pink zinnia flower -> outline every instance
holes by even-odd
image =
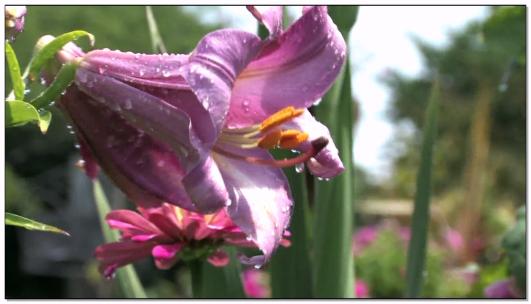
[[[355,294],[357,298],[368,298],[369,296],[369,287],[366,282],[360,279],[357,279],[355,282]]]
[[[138,208],[139,212],[128,210],[116,210],[109,213],[106,218],[107,222],[111,228],[120,230],[122,234],[121,241],[105,244],[96,248],[96,257],[100,262],[100,271],[107,277],[111,277],[117,268],[150,256],[154,258],[156,266],[160,269],[167,269],[173,266],[180,258],[185,259],[196,258],[200,256],[208,256],[208,262],[215,266],[225,266],[229,260],[227,254],[218,247],[224,244],[230,244],[247,247],[257,247],[252,241],[247,240],[246,235],[232,222],[223,209],[215,214],[205,215],[194,213],[166,203],[158,208]]]
[[[211,213],[225,207],[233,222],[255,242],[264,254],[245,260],[248,264],[263,265],[278,246],[289,223],[293,201],[287,180],[281,168],[304,163],[311,173],[321,178],[331,178],[342,172],[344,168],[327,128],[316,120],[307,109],[326,93],[338,75],[346,57],[346,43],[327,13],[326,6],[304,7],[303,15],[285,31],[282,30],[282,7],[265,9],[250,7],[252,14],[270,30],[270,36],[264,40],[252,33],[231,29],[223,29],[207,34],[189,55],[148,55],[106,50],[96,50],[85,54],[71,45],[60,52],[59,57],[63,62],[75,59],[79,63],[75,83],[58,103],[71,120],[79,140],[87,173],[94,178],[99,164],[133,202],[143,207],[156,206],[166,202],[198,213]],[[300,154],[290,159],[275,160],[268,151],[275,148],[299,150]]]
[[[245,293],[248,297],[255,298],[266,298],[270,296],[270,291],[268,287],[264,283],[264,272],[254,269],[247,269],[242,273],[243,285]]]
[[[355,254],[359,254],[365,248],[371,244],[377,237],[379,232],[379,228],[376,226],[365,226],[357,230],[353,237],[353,251]]]

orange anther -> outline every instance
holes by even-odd
[[[309,136],[307,133],[301,132],[297,130],[287,130],[289,131],[284,131],[280,140],[279,146],[282,148],[287,149],[294,149],[298,147],[299,145],[307,140]]]
[[[259,140],[258,145],[259,147],[265,149],[272,149],[278,146],[280,140],[282,135],[282,131],[278,130],[271,132],[266,135],[262,138]]]
[[[270,116],[261,123],[260,128],[261,131],[265,131],[269,130],[290,120],[300,115],[304,112],[304,109],[297,109],[292,106],[289,106],[282,109]]]

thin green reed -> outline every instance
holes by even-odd
[[[293,213],[289,229],[292,235],[290,238],[291,244],[288,248],[279,248],[273,257],[270,263],[271,293],[273,298],[309,298],[313,297],[312,283],[313,271],[310,254],[310,241],[309,228],[310,221],[309,204],[308,181],[305,174],[296,172],[293,168],[288,168],[284,170],[291,189],[294,202]],[[289,12],[284,8],[283,22],[285,27],[290,24]],[[285,151],[274,151],[275,158],[289,157]],[[262,38],[267,37],[267,31],[263,26],[259,28],[259,33]]]
[[[437,78],[433,84],[430,98],[425,116],[425,125],[423,131],[423,139],[421,149],[421,158],[420,165],[417,176],[417,184],[411,228],[411,239],[408,250],[407,261],[406,281],[407,281],[406,297],[411,298],[419,297],[422,290],[426,255],[426,246],[429,227],[429,208],[431,196],[432,163],[433,149],[436,136],[437,126],[437,119],[439,104],[439,81]]]
[[[345,172],[330,181],[321,180],[316,182],[315,205],[314,238],[313,242],[315,275],[314,286],[314,296],[321,298],[342,298],[354,296],[354,262],[351,247],[353,224],[353,163],[352,159],[353,129],[353,110],[349,61],[347,56],[346,64],[336,83],[323,99],[323,103],[315,109],[317,118],[329,127],[345,167]],[[329,8],[330,15],[347,41],[349,33],[356,20],[359,7],[353,6],[333,6]]]
[[[134,265],[127,265],[117,270],[116,274],[116,278],[119,284],[124,297],[129,298],[147,298],[146,294],[133,266]],[[93,182],[93,193],[105,242],[115,242],[119,240],[120,236],[118,232],[110,229],[105,221],[105,217],[111,210],[109,203],[99,180],[95,179]]]

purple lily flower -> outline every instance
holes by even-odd
[[[344,39],[328,15],[326,7],[305,8],[302,16],[284,32],[282,28],[282,11],[278,8],[264,10],[248,7],[254,16],[270,30],[271,34],[265,41],[252,33],[231,29],[218,30],[208,34],[200,41],[194,51],[187,55],[146,55],[107,50],[96,50],[79,56],[80,50],[71,45],[57,56],[63,61],[78,57],[79,65],[74,86],[67,91],[59,105],[71,119],[79,140],[87,174],[94,177],[99,164],[115,183],[139,206],[150,207],[167,202],[195,212],[210,213],[225,207],[231,218],[265,254],[243,261],[257,266],[265,263],[279,244],[290,220],[292,199],[287,180],[281,168],[305,163],[311,173],[321,178],[332,178],[344,170],[327,128],[315,120],[307,108],[324,95],[336,78],[345,60],[346,47]],[[290,159],[274,160],[267,150],[274,148],[299,150],[300,154]]]

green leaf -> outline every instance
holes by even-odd
[[[244,292],[240,274],[241,272],[241,265],[236,256],[236,251],[234,247],[228,246],[223,249],[229,254],[230,260],[229,264],[223,267],[215,267],[207,262],[202,262],[202,281],[200,285],[200,298],[244,298],[246,297]],[[194,297],[198,297],[195,293]]]
[[[41,110],[39,114],[39,118],[38,125],[42,133],[45,134],[47,131],[51,122],[52,116],[51,112],[45,110]]]
[[[305,174],[296,173],[292,167],[284,170],[289,182],[294,201],[293,213],[289,230],[292,236],[290,238],[291,244],[288,248],[280,247],[278,248],[270,263],[271,285],[273,298],[313,298],[312,289],[307,287],[312,286],[313,269],[310,258],[308,227],[308,207],[308,189]],[[275,155],[275,158],[284,158],[279,155]]]
[[[36,55],[31,59],[29,66],[29,74],[31,79],[36,79],[38,74],[42,68],[49,60],[53,58],[58,51],[60,51],[63,46],[69,42],[76,40],[81,37],[86,36],[89,38],[91,46],[93,46],[95,41],[93,35],[85,31],[81,30],[77,30],[60,35],[40,49]]]
[[[5,101],[5,111],[6,127],[15,127],[22,126],[28,123],[34,123],[38,125],[42,133],[46,133],[51,121],[52,116],[50,112],[46,111],[42,111],[41,113],[30,104],[23,101],[16,100],[12,101]]]
[[[63,65],[57,74],[53,82],[40,94],[29,102],[34,106],[39,109],[47,106],[58,98],[70,85],[74,81],[77,65],[73,63],[68,63]]]
[[[70,234],[56,227],[38,222],[18,215],[6,212],[5,215],[5,224],[8,225],[21,227],[29,230],[33,230],[46,232],[50,232],[62,234],[70,236]]]
[[[16,55],[9,42],[5,40],[5,52],[6,56],[7,64],[12,82],[13,86],[15,99],[19,100],[23,100],[24,98],[25,85],[21,75],[20,67]]]
[[[439,104],[439,82],[437,78],[432,87],[431,95],[425,115],[425,126],[423,129],[423,137],[421,149],[421,156],[420,165],[417,176],[416,192],[411,227],[411,238],[408,249],[406,276],[407,289],[406,292],[406,297],[411,298],[415,298],[419,296],[422,289],[423,281],[423,275],[426,257],[426,245],[429,226],[429,207],[431,196],[432,163],[433,153],[433,148],[435,140],[437,127],[437,119]]]
[[[351,6],[329,6],[328,9],[330,15],[340,31],[346,40],[348,38],[348,34],[354,25],[357,20],[358,10],[359,12],[359,6],[355,6],[349,5]]]
[[[167,50],[161,36],[154,16],[150,5],[145,7],[146,11],[146,16],[152,44],[152,48],[153,52],[167,53]]]
[[[12,127],[21,126],[26,124],[30,122],[38,123],[40,117],[38,111],[30,104],[23,101],[17,100],[12,101],[5,101],[5,109],[6,127]]]
[[[97,179],[93,179],[93,192],[96,205],[104,238],[107,243],[116,242],[120,239],[119,231],[111,230],[106,223],[105,218],[106,216],[111,210],[110,206],[100,183]],[[118,269],[116,273],[117,274],[116,278],[120,285],[123,295],[127,298],[147,298],[146,294],[133,266],[134,265],[128,265]]]

